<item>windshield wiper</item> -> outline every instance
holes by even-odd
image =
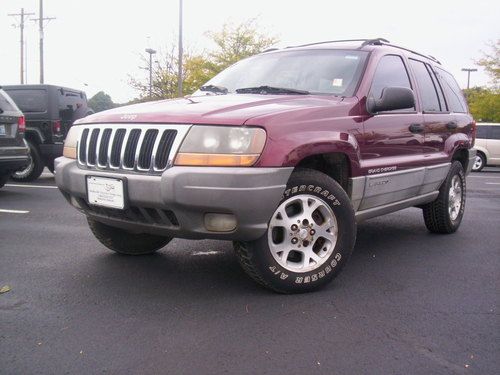
[[[263,86],[253,87],[242,88],[236,89],[236,93],[246,93],[269,94],[290,94],[307,95],[311,93],[309,91],[287,88],[276,87],[264,85]]]
[[[226,87],[213,85],[205,85],[200,87],[200,91],[212,92],[218,94],[226,94],[228,93],[228,89]]]

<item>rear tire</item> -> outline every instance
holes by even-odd
[[[464,170],[462,165],[459,161],[454,161],[445,180],[440,188],[438,196],[436,200],[423,206],[423,215],[426,227],[430,232],[442,234],[449,234],[455,232],[460,226],[464,214],[466,195],[466,182]]]
[[[29,148],[29,164],[25,167],[13,173],[11,177],[14,181],[21,182],[28,182],[33,181],[39,178],[43,171],[44,167],[44,163],[37,146],[30,141],[26,140]]]
[[[485,155],[480,152],[479,151],[476,155],[476,156],[473,163],[472,171],[476,172],[480,172],[486,165],[486,159]]]
[[[142,255],[151,254],[155,252],[168,244],[173,238],[161,236],[143,233],[138,234],[104,224],[88,217],[87,218],[88,224],[95,237],[105,246],[109,249],[118,253],[128,255]]]
[[[317,290],[330,282],[336,277],[347,261],[353,249],[356,237],[356,224],[350,199],[340,185],[330,177],[318,171],[307,169],[300,169],[293,173],[288,183],[281,202],[271,218],[268,229],[262,237],[254,241],[246,242],[235,242],[234,247],[241,265],[248,275],[264,287],[280,293],[299,293]]]

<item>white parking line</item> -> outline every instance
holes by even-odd
[[[500,185],[500,183],[488,182],[484,183],[490,185]]]
[[[478,178],[495,179],[500,179],[500,176],[484,176],[470,175],[467,177],[472,178]]]
[[[4,186],[9,187],[13,187],[32,188],[40,188],[53,189],[57,189],[57,186],[53,186],[47,185],[46,186],[42,185],[36,185],[12,184],[7,184]]]
[[[30,212],[31,211],[19,210],[12,210],[4,209],[0,209],[0,213],[8,213],[21,214],[25,214]]]
[[[203,252],[199,251],[201,252],[195,252],[191,255],[194,256],[198,256],[211,255],[215,255],[221,253],[220,251],[207,251]]]

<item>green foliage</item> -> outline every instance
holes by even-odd
[[[97,92],[93,97],[88,100],[88,106],[94,110],[96,112],[98,112],[106,110],[111,109],[117,106],[112,100],[110,96],[104,92],[102,91]]]
[[[496,89],[489,89],[480,87],[476,87],[465,91],[464,92],[468,101],[470,111],[476,121],[481,122],[500,122],[500,91]]]
[[[498,88],[500,84],[500,39],[493,43],[488,44],[492,50],[492,53],[483,53],[483,57],[475,62],[476,64],[483,67],[486,72],[490,77],[494,86]]]
[[[208,32],[207,34],[217,46],[215,50],[209,53],[210,61],[213,65],[213,69],[214,75],[242,59],[246,58],[259,53],[277,43],[278,39],[274,36],[267,36],[259,32],[259,28],[255,19],[251,19],[239,25],[225,24],[220,32]]]
[[[276,38],[261,34],[255,20],[250,20],[240,25],[236,26],[229,24],[224,25],[221,31],[206,33],[217,46],[214,50],[197,54],[186,52],[183,57],[183,95],[191,94],[214,76],[227,67],[242,59],[261,52],[277,42]],[[149,97],[149,74],[145,77],[140,79],[129,75],[129,84],[138,91],[140,96],[135,102],[168,98],[174,98],[178,96],[178,79],[177,75],[178,65],[177,47],[175,45],[166,53],[158,53],[159,57],[152,67],[152,93]],[[149,71],[149,56],[141,55],[142,68]]]

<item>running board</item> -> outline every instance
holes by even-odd
[[[356,220],[358,223],[364,220],[383,215],[403,209],[431,202],[435,200],[439,194],[439,191],[433,191],[433,192],[392,203],[356,212],[355,215]]]

